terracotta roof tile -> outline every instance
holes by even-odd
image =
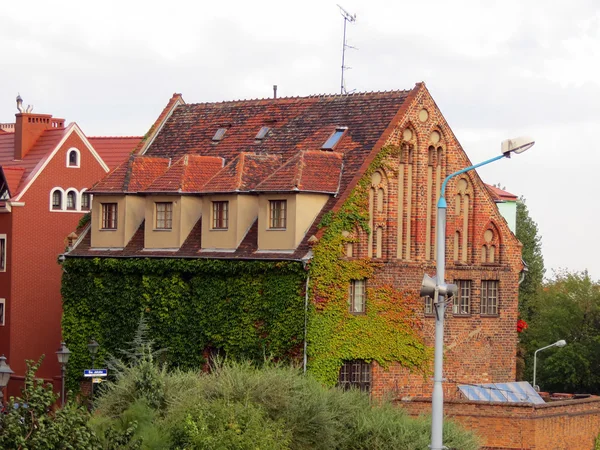
[[[141,140],[141,137],[127,136],[121,137],[88,137],[88,140],[92,146],[111,170],[124,161],[133,151]]]
[[[492,197],[495,201],[514,201],[519,200],[517,196],[513,194],[489,184],[485,184],[488,191]]]
[[[202,191],[206,193],[247,192],[253,190],[257,184],[263,180],[281,165],[281,158],[277,155],[256,154],[243,152],[235,158],[212,178],[204,187]]]
[[[303,151],[298,153],[276,171],[257,186],[254,190],[263,192],[270,191],[293,191],[335,193],[338,191],[343,159],[342,153],[319,151]]]
[[[162,175],[146,188],[146,192],[172,192],[195,193],[200,192],[206,183],[217,173],[223,168],[223,159],[218,157],[194,155],[185,155],[177,161]]]
[[[21,167],[0,167],[0,171],[2,172],[3,176],[6,181],[8,188],[10,197],[14,197],[16,195],[17,191],[20,181],[23,176],[25,169]]]
[[[94,193],[130,193],[143,191],[157,178],[165,173],[169,167],[170,162],[170,158],[163,158],[131,155],[129,159],[118,166],[103,179],[95,185],[89,192]]]

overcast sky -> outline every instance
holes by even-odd
[[[599,228],[600,208],[590,201],[599,191],[600,148],[594,137],[600,121],[600,3],[593,0],[470,0],[422,0],[418,2],[338,0],[346,10],[357,16],[356,22],[347,26],[347,41],[359,50],[347,50],[347,90],[374,91],[411,88],[423,80],[473,163],[495,156],[503,139],[524,134],[534,136],[537,144],[528,152],[481,169],[480,174],[489,184],[501,183],[508,191],[525,197],[532,217],[539,225],[548,277],[553,269],[588,270],[594,279],[600,279],[600,241],[593,236]],[[255,0],[233,2],[104,0],[100,2],[30,0],[3,2],[0,18],[0,122],[14,122],[15,96],[20,92],[25,104],[34,104],[34,110],[77,122],[87,135],[144,135],[174,92],[181,92],[188,103],[270,97],[273,84],[277,84],[279,97],[339,92],[343,21],[335,1],[311,0],[296,2]]]

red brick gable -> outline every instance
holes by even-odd
[[[142,137],[130,136],[125,136],[121,137],[88,137],[89,142],[109,168],[112,170],[125,159],[128,155],[132,153],[137,146],[141,141]]]
[[[276,191],[285,192],[290,191],[321,192],[335,194],[338,190],[340,177],[342,168],[343,154],[335,152],[313,151],[302,151],[292,158],[266,179],[255,188],[256,191]]]
[[[168,192],[195,193],[200,192],[207,182],[217,173],[223,168],[223,159],[218,157],[203,156],[197,155],[185,155],[172,165],[169,169],[146,188],[146,192]]]
[[[246,192],[253,190],[258,184],[281,165],[281,160],[279,156],[275,155],[260,155],[244,152],[235,158],[209,181],[203,189],[204,193]]]
[[[95,185],[89,192],[94,193],[115,193],[136,192],[143,191],[147,187],[157,178],[163,174],[169,168],[170,158],[163,158],[140,156],[136,156],[132,155],[127,161],[119,165],[102,180]]]

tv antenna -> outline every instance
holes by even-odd
[[[346,87],[345,89],[344,74],[345,70],[351,69],[351,67],[345,65],[345,54],[346,48],[356,49],[356,47],[351,46],[347,44],[346,37],[346,26],[348,22],[356,22],[356,14],[353,15],[348,12],[341,6],[337,4],[340,10],[340,12],[344,19],[343,44],[342,56],[341,75],[341,94],[346,94],[347,92]]]

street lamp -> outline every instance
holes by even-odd
[[[92,338],[87,345],[91,358],[91,367],[92,371],[94,368],[94,364],[95,358],[99,348],[99,345],[94,338],[93,336]],[[94,391],[94,380],[92,377],[91,391],[90,400],[93,401]]]
[[[56,352],[59,364],[61,365],[61,403],[64,408],[65,402],[65,369],[69,359],[70,352],[65,343],[66,342],[61,342],[61,346]]]
[[[14,373],[10,367],[6,362],[6,358],[3,354],[0,358],[0,410],[4,409],[3,408],[3,390],[7,385],[9,381],[12,374]]]
[[[446,284],[444,280],[445,270],[445,252],[446,223],[447,203],[445,197],[445,190],[448,182],[451,178],[506,157],[510,158],[512,153],[519,154],[532,147],[536,141],[526,136],[513,139],[506,140],[501,143],[501,154],[495,157],[475,165],[470,166],[449,175],[444,180],[441,187],[440,196],[437,207],[436,242],[437,246],[436,257],[436,277],[432,278],[426,275],[423,280],[421,296],[432,296],[436,314],[434,364],[434,383],[432,397],[432,433],[430,449],[435,450],[442,450],[446,448],[443,444],[443,347],[445,304],[444,298],[452,296],[456,291],[456,285]]]
[[[533,380],[533,386],[535,390],[539,392],[539,386],[536,386],[536,380],[537,358],[537,353],[540,351],[553,347],[563,347],[567,344],[565,340],[560,340],[552,344],[539,349],[534,352],[534,359]]]

